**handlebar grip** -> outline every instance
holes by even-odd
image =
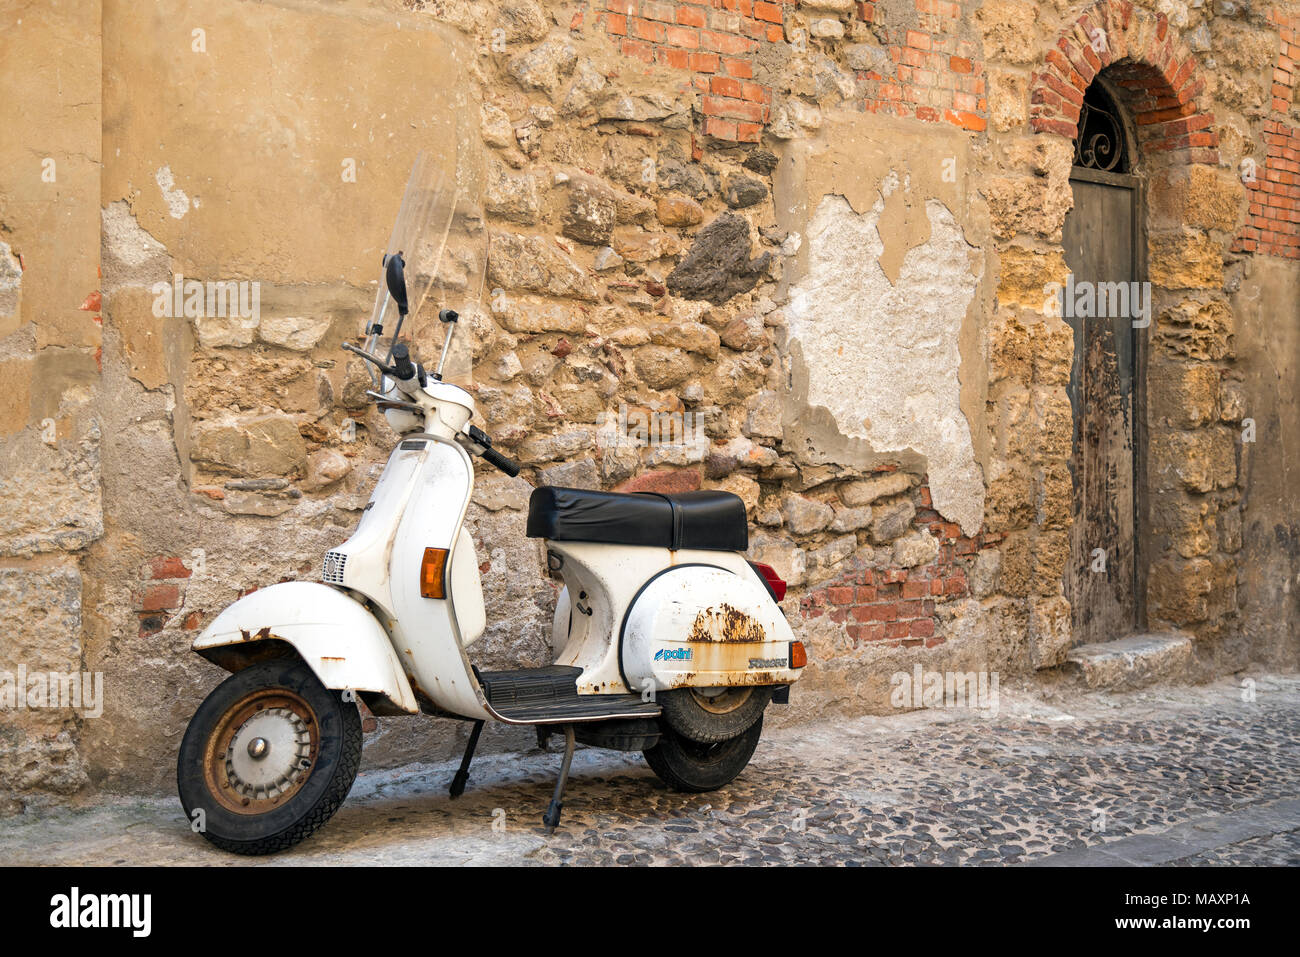
[[[486,447],[482,453],[483,458],[510,477],[519,475],[520,467],[518,463],[490,447]]]
[[[404,381],[414,378],[416,374],[416,369],[409,357],[409,348],[404,344],[399,343],[392,348],[393,368],[397,379]]]

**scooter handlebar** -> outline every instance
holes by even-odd
[[[409,381],[417,375],[417,367],[410,361],[408,348],[402,343],[395,346],[393,352],[394,366],[387,366],[372,354],[348,342],[342,344],[343,349],[357,355],[372,364],[384,375],[399,381]]]
[[[397,380],[407,381],[415,377],[416,373],[415,365],[410,360],[408,347],[404,344],[398,343],[392,348],[393,371]]]
[[[490,447],[485,447],[482,453],[483,458],[510,477],[516,477],[521,469],[518,463]]]
[[[476,426],[470,425],[467,430],[467,434],[471,442],[480,447],[482,451],[478,453],[487,461],[512,478],[517,476],[520,470],[519,464],[493,449],[490,437]]]

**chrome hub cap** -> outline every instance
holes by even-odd
[[[235,733],[225,753],[225,772],[230,788],[242,798],[254,801],[275,800],[292,789],[309,770],[312,747],[311,731],[304,719],[288,708],[278,707],[260,711],[244,722]]]

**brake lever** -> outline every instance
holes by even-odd
[[[376,366],[383,374],[395,379],[397,378],[397,372],[395,368],[389,367],[369,353],[361,349],[350,343],[346,342],[342,344],[342,348],[357,355]]]
[[[385,395],[367,389],[365,394],[376,401],[379,408],[384,411],[405,411],[417,413],[423,412],[422,408],[417,404],[390,399]]]

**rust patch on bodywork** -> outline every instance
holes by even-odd
[[[413,673],[405,671],[407,679],[421,711],[426,714],[441,714],[441,710],[436,704],[433,699],[420,685]]]
[[[201,656],[229,672],[235,673],[253,664],[269,660],[294,659],[299,657],[295,649],[283,640],[273,638],[245,646],[243,642],[197,650]]]
[[[757,621],[727,603],[722,603],[716,610],[712,607],[705,609],[697,614],[688,637],[687,642],[764,642],[768,640],[765,628]]]
[[[783,683],[791,680],[776,663],[775,658],[784,662],[783,644],[778,642],[726,642],[713,641],[698,643],[692,646],[693,654],[689,669],[681,672],[665,672],[660,676],[670,688],[698,686],[747,686]]]
[[[272,638],[270,627],[268,626],[262,628],[254,634],[250,634],[250,630],[240,629],[241,636],[243,641],[266,640]]]

